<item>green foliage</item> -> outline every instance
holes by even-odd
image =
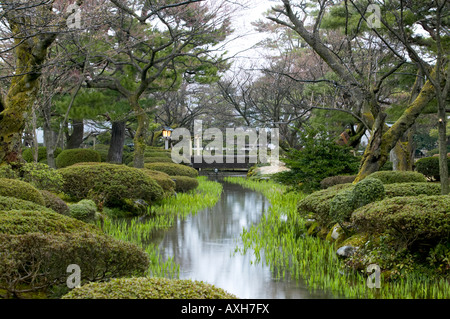
[[[55,233],[71,233],[83,231],[84,232],[89,232],[98,234],[102,234],[102,231],[98,228],[94,226],[64,215],[51,211],[45,207],[39,208],[35,208],[35,210],[29,210],[24,204],[24,209],[19,209],[4,211],[0,211],[0,234],[19,235],[30,233],[40,233],[44,234]],[[17,205],[21,203],[16,203],[13,205]]]
[[[438,181],[440,181],[439,160],[439,156],[434,156],[436,157],[428,157],[420,159],[415,163],[415,167],[416,171],[422,174],[431,180]],[[447,162],[449,170],[450,170],[450,157],[447,157]]]
[[[18,171],[13,169],[11,165],[7,164],[2,164],[0,167],[0,178],[14,179],[18,179],[19,178],[19,174]]]
[[[330,207],[332,199],[343,190],[352,190],[355,185],[349,184],[339,184],[323,190],[316,191],[299,201],[297,208],[298,211],[301,216],[306,216],[312,213],[319,224],[323,227],[328,228],[332,226],[335,221],[331,218],[330,213]]]
[[[172,159],[168,157],[148,157],[144,158],[144,163],[173,163]]]
[[[329,210],[330,217],[333,221],[338,223],[342,225],[342,223],[349,220],[354,209],[354,196],[353,192],[354,188],[352,189],[345,189],[338,193],[331,199],[330,206],[330,212]]]
[[[0,258],[0,289],[6,289],[10,294],[20,295],[20,288],[25,286],[28,291],[44,291],[52,286],[59,285],[65,287],[68,276],[67,269],[68,265],[75,264],[82,269],[82,283],[108,280],[113,278],[144,275],[149,265],[148,257],[144,251],[133,244],[117,240],[105,235],[88,232],[76,232],[74,233],[27,233],[19,235],[0,234],[0,251],[5,252]]]
[[[22,157],[26,162],[30,163],[34,162],[33,155],[34,149],[32,148],[27,148],[22,151]],[[46,147],[40,146],[42,147],[38,147],[38,157],[37,162],[43,163],[47,163],[47,151]],[[54,156],[55,158],[62,152],[62,148],[57,147],[54,152]]]
[[[56,159],[56,164],[57,168],[63,168],[77,163],[84,162],[101,162],[101,157],[100,153],[92,149],[70,149],[62,151]]]
[[[162,157],[171,159],[171,154],[170,152],[162,151],[158,151],[152,150],[148,151],[146,150],[144,154],[144,157],[147,158],[155,158],[153,157],[160,158]]]
[[[236,299],[236,297],[222,289],[206,283],[190,280],[140,277],[142,278],[129,278],[113,279],[106,283],[90,283],[72,291],[62,297],[62,299]]]
[[[88,198],[94,199],[97,203],[112,207],[121,205],[123,199],[141,199],[150,202],[157,200],[163,197],[163,191],[156,181],[147,175],[141,169],[132,168],[122,165],[103,163],[92,165],[82,165],[67,167],[59,170],[64,178],[64,182],[63,189],[64,193],[77,200]]]
[[[358,208],[366,205],[372,202],[382,200],[385,196],[385,189],[383,183],[378,179],[368,177],[355,184],[355,186],[353,189],[353,200],[354,208]]]
[[[147,163],[143,165],[147,169],[159,171],[163,172],[171,176],[183,176],[194,177],[192,178],[198,177],[198,171],[193,168],[181,164],[171,163]]]
[[[21,210],[40,210],[44,211],[53,212],[53,210],[45,207],[41,205],[34,202],[24,200],[13,197],[8,197],[0,196],[0,211]]]
[[[97,209],[97,207],[94,201],[86,199],[79,201],[78,203],[69,205],[69,216],[76,219],[86,222],[91,222],[95,220],[95,216]]]
[[[176,185],[175,191],[178,192],[188,192],[197,188],[199,184],[198,180],[195,178],[190,177],[186,176],[171,176],[171,178],[175,181]]]
[[[373,234],[387,233],[393,236],[398,242],[409,246],[416,241],[449,239],[450,229],[450,196],[415,196],[411,197],[397,197],[389,198],[369,204],[356,210],[353,214],[351,219],[354,225],[362,232]]]
[[[145,168],[141,170],[147,175],[154,179],[161,187],[167,195],[170,195],[174,193],[175,188],[176,184],[175,183],[169,175],[163,172],[162,172],[146,169]]]
[[[427,182],[426,178],[424,175],[417,172],[407,171],[379,171],[369,175],[368,177],[378,179],[384,184],[400,183],[404,183],[417,182],[415,183]]]
[[[335,185],[342,184],[352,183],[355,179],[357,175],[342,175],[338,176],[334,176],[328,177],[324,179],[320,182],[322,190],[327,188]]]
[[[68,205],[59,197],[56,195],[50,192],[45,190],[41,190],[40,192],[44,199],[45,205],[45,207],[52,209],[52,210],[61,214],[67,214],[69,209]]]
[[[0,178],[0,196],[13,197],[29,201],[34,202],[42,206],[46,205],[42,196],[38,190],[32,185],[28,183],[18,180],[14,179],[10,179]]]
[[[440,273],[446,273],[450,271],[450,243],[449,241],[446,245],[442,243],[440,243],[436,246],[431,249],[427,258],[427,260],[431,266],[435,269]]]
[[[338,145],[330,135],[325,131],[313,129],[309,129],[301,135],[303,148],[300,150],[291,149],[287,154],[287,158],[282,159],[290,170],[275,174],[274,177],[277,181],[296,187],[305,192],[309,192],[320,189],[320,181],[327,177],[339,175],[349,175],[358,173],[359,160],[352,155],[349,148]]]
[[[428,182],[426,183],[398,183],[388,184],[384,185],[386,193],[386,197],[400,197],[409,196],[428,195],[426,196],[441,195],[441,185],[437,183],[432,183]]]
[[[44,190],[58,192],[60,191],[63,183],[63,179],[61,174],[56,170],[43,163],[35,163],[33,162],[24,164],[20,169],[23,177],[20,179],[31,184],[40,190]]]

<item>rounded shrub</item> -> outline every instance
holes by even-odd
[[[45,205],[45,207],[49,208],[58,213],[63,214],[67,214],[69,209],[68,205],[59,197],[51,192],[45,190],[41,190],[40,192],[44,199]]]
[[[97,209],[97,207],[94,201],[86,199],[79,201],[78,203],[69,205],[69,211],[68,213],[70,217],[86,222],[90,222],[94,220]]]
[[[43,163],[31,163],[27,163],[20,168],[22,175],[21,181],[22,180],[31,184],[37,188],[43,190],[58,192],[60,191],[63,183],[63,178],[60,173],[56,170]]]
[[[156,181],[139,169],[128,167],[124,165],[102,163],[94,165],[83,165],[67,167],[59,170],[64,177],[63,192],[71,197],[75,200],[79,200],[87,198],[93,199],[106,205],[113,206],[120,203],[125,199],[141,199],[149,202],[163,198],[163,191]]]
[[[176,185],[175,183],[169,175],[163,172],[153,170],[145,169],[145,168],[141,170],[147,175],[154,179],[161,187],[167,194],[171,194],[174,192]]]
[[[75,232],[73,233],[29,233],[18,235],[0,234],[0,251],[5,252],[0,259],[0,288],[12,294],[18,294],[25,286],[27,291],[44,292],[55,286],[59,286],[63,289],[67,289],[66,283],[68,276],[67,269],[68,265],[75,264],[79,266],[82,272],[81,283],[109,280],[113,278],[139,276],[145,275],[149,265],[148,255],[140,248],[134,244],[118,240],[103,234],[97,234],[90,232]]]
[[[43,206],[34,202],[24,200],[13,197],[8,197],[0,196],[0,211],[21,210],[40,210],[50,212],[54,212],[54,210],[50,208],[46,207]],[[44,195],[44,199],[45,201],[45,197]]]
[[[144,158],[144,163],[173,163],[172,159],[168,157],[148,157]]]
[[[77,163],[84,162],[101,162],[101,157],[100,153],[92,149],[69,149],[61,152],[56,159],[56,164],[57,168],[63,168]]]
[[[316,191],[307,196],[298,202],[297,209],[300,215],[305,216],[312,214],[320,226],[327,228],[332,226],[334,222],[330,215],[330,207],[332,199],[339,193],[344,190],[350,190],[355,186],[351,183],[347,184],[339,184],[328,188],[323,190]]]
[[[330,203],[330,216],[333,220],[333,221],[341,224],[349,220],[354,209],[354,197],[353,192],[354,188],[352,189],[345,189],[340,192],[334,196]]]
[[[173,163],[147,163],[143,165],[147,169],[159,171],[163,172],[171,176],[183,176],[194,177],[192,178],[198,177],[198,171],[193,168],[189,167],[185,165]]]
[[[18,171],[13,169],[11,165],[7,164],[4,164],[0,165],[0,178],[17,179],[19,178],[19,174]]]
[[[0,211],[0,234],[19,235],[29,233],[40,233],[44,234],[53,233],[70,233],[83,231],[87,231],[99,234],[103,234],[99,228],[95,226],[55,212],[43,207],[42,209],[36,208],[33,210],[16,210]]]
[[[394,197],[409,196],[428,195],[426,196],[441,195],[441,185],[437,183],[432,183],[429,182],[425,183],[397,183],[384,185],[386,193],[386,197]]]
[[[151,150],[149,151],[145,151],[144,156],[146,158],[158,157],[171,158],[171,152],[169,151],[157,151]]]
[[[427,157],[425,158],[420,159],[415,163],[415,167],[416,171],[422,174],[431,180],[438,181],[440,181],[439,161],[439,157]],[[449,156],[447,161],[449,170],[450,170],[450,158]]]
[[[72,291],[62,297],[62,299],[236,299],[237,297],[225,291],[210,284],[198,281],[181,279],[153,278],[142,277],[138,278],[128,278],[112,279],[111,281],[103,283],[90,283]]]
[[[450,196],[414,196],[410,197],[399,197],[387,198],[383,200],[369,204],[354,211],[351,218],[352,223],[356,226],[359,232],[365,232],[369,234],[374,234],[387,233],[393,236],[400,242],[410,246],[414,241],[444,240],[448,240],[450,232]]]
[[[427,182],[426,177],[422,174],[417,172],[407,171],[379,171],[369,175],[368,177],[373,178],[379,179],[383,184],[401,183],[420,182]]]
[[[357,175],[339,175],[341,176],[336,176],[328,177],[322,180],[320,183],[322,189],[325,189],[332,186],[340,184],[344,184],[351,183],[355,180],[356,176]]]
[[[27,148],[22,151],[22,157],[25,161],[29,163],[34,162],[33,154],[34,150],[31,148]],[[40,146],[42,147],[38,147],[38,157],[37,162],[46,163],[47,161],[47,151],[46,147]],[[62,151],[63,150],[59,147],[55,149],[54,154],[55,159]]]
[[[385,189],[383,183],[379,179],[367,177],[361,181],[355,184],[355,186],[352,191],[353,203],[353,207],[358,208],[364,206],[372,202],[382,200],[385,196]]]
[[[171,176],[171,178],[175,181],[176,185],[175,191],[178,192],[187,192],[193,190],[197,188],[199,184],[198,180],[195,178],[184,176]]]
[[[29,201],[34,202],[42,206],[46,205],[45,204],[44,199],[40,193],[35,187],[28,183],[18,180],[14,179],[10,179],[0,178],[0,196],[13,197]]]

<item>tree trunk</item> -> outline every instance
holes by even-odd
[[[83,120],[73,120],[72,123],[73,131],[72,129],[72,134],[67,136],[67,142],[66,149],[75,149],[80,148],[83,141],[84,131],[84,125]]]
[[[363,156],[362,162],[359,173],[354,182],[357,182],[363,179],[372,173],[378,171],[381,166],[385,163],[389,156],[389,152],[393,149],[400,139],[414,123],[423,110],[431,101],[435,96],[435,90],[429,79],[424,85],[420,93],[414,101],[405,111],[399,119],[395,122],[393,126],[386,130],[385,119],[387,114],[380,113],[377,118],[373,127],[371,138]]]
[[[148,135],[149,120],[148,116],[143,109],[139,105],[138,97],[133,96],[129,98],[130,104],[136,115],[138,123],[138,126],[134,138],[134,167],[139,168],[144,168],[144,156],[146,145],[147,133]]]
[[[122,121],[116,121],[112,122],[112,132],[111,136],[110,145],[107,158],[108,162],[113,163],[121,164],[123,155],[123,148],[125,140],[126,125],[126,121],[124,120]]]

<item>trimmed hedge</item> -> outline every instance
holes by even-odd
[[[84,199],[75,204],[71,204],[69,207],[69,211],[68,213],[70,217],[86,222],[90,222],[94,221],[97,209],[97,207],[94,201],[86,199]]]
[[[175,181],[176,185],[175,191],[178,192],[188,192],[197,188],[199,184],[198,180],[195,178],[184,176],[171,176],[171,178]]]
[[[50,167],[46,164],[42,163],[36,163],[27,163],[20,168],[20,170],[23,176],[21,180],[29,183],[41,190],[46,190],[50,191],[59,192],[61,189],[63,182],[63,178],[58,171]]]
[[[439,162],[439,157],[429,157],[420,159],[415,163],[415,167],[416,171],[422,174],[428,178],[435,181],[440,181]],[[450,157],[448,157],[448,162],[447,160],[449,171],[450,169]]]
[[[173,163],[172,159],[168,157],[148,157],[144,158],[144,163]]]
[[[450,235],[450,196],[414,196],[410,197],[395,197],[372,203],[358,209],[352,214],[351,221],[357,228],[359,232],[365,232],[371,234],[375,234],[386,233],[390,234],[400,242],[410,246],[414,241],[429,240],[448,240]]]
[[[163,172],[153,170],[145,169],[145,168],[141,170],[147,175],[154,179],[162,188],[166,193],[171,194],[175,191],[176,184],[169,175]]]
[[[145,174],[142,170],[121,165],[102,163],[94,165],[83,165],[67,167],[59,170],[63,176],[65,181],[63,187],[63,192],[76,200],[89,198],[113,207],[120,204],[124,199],[141,199],[149,202],[163,198],[163,190],[154,179]]]
[[[0,251],[5,253],[0,254],[0,289],[4,289],[11,294],[19,295],[24,287],[27,291],[44,292],[50,287],[61,285],[61,289],[67,289],[66,282],[68,278],[67,267],[72,264],[78,265],[81,270],[81,283],[101,281],[119,277],[144,276],[149,266],[149,256],[136,245],[109,237],[102,234],[96,234],[89,232],[78,232],[76,233],[54,233],[50,234],[30,233],[19,235],[0,234]]]
[[[45,207],[34,202],[24,200],[13,197],[8,197],[0,196],[0,211],[21,210],[40,210],[50,212],[55,212],[51,208]]]
[[[437,183],[432,183],[429,182],[425,183],[399,183],[389,184],[385,185],[386,197],[402,197],[409,196],[428,195],[426,196],[441,195],[441,185]]]
[[[0,211],[0,234],[19,235],[30,233],[40,233],[44,234],[53,233],[71,233],[83,231],[87,231],[98,234],[103,234],[99,228],[95,226],[49,210],[45,208],[40,209],[36,208],[36,210],[18,210]]]
[[[353,190],[354,185],[350,184],[340,184],[330,187],[326,189],[314,192],[298,202],[297,208],[300,215],[305,216],[311,213],[314,214],[314,217],[321,226],[327,227],[331,227],[334,223],[334,221],[330,214],[330,210],[331,200],[339,193],[344,190]]]
[[[40,192],[44,199],[45,205],[45,207],[49,208],[58,213],[66,215],[68,212],[69,208],[67,204],[60,198],[56,195],[50,192],[45,190],[41,190]]]
[[[113,279],[106,283],[90,283],[72,291],[62,297],[62,299],[238,299],[235,295],[229,293],[222,289],[207,283],[197,281],[177,279],[157,278],[150,278],[142,277],[140,278],[129,278]]]
[[[34,150],[31,148],[27,148],[22,151],[22,157],[25,161],[29,163],[34,162],[33,155]],[[46,147],[38,147],[38,157],[37,162],[46,163],[47,163],[47,152]],[[62,148],[57,147],[54,152],[54,156],[55,158],[62,152]]]
[[[368,177],[373,178],[379,179],[383,184],[402,183],[418,182],[417,183],[423,182],[427,182],[426,177],[422,174],[417,172],[407,171],[379,171],[369,175]]]
[[[372,202],[382,200],[385,196],[385,189],[383,183],[379,179],[367,177],[361,181],[355,184],[355,186],[352,191],[353,193],[353,207],[358,208],[366,205]]]
[[[320,183],[322,189],[326,189],[327,188],[335,185],[342,184],[352,183],[355,179],[357,175],[338,175],[340,176],[336,176],[328,177],[322,180]]]
[[[44,199],[40,193],[35,187],[28,183],[18,180],[14,179],[10,179],[0,178],[0,196],[13,197],[25,200],[34,202],[42,206],[45,206],[45,202]]]
[[[171,163],[148,163],[143,165],[147,169],[159,171],[163,172],[171,176],[186,176],[195,178],[198,177],[198,171],[193,168],[181,164]]]
[[[84,162],[101,162],[101,157],[100,153],[92,149],[69,149],[61,152],[56,159],[56,164],[57,168],[62,168],[70,166],[77,163]]]
[[[171,151],[156,151],[153,150],[149,151],[145,151],[144,156],[146,158],[158,157],[171,158]]]

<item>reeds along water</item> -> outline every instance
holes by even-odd
[[[172,257],[164,261],[159,252],[157,245],[152,242],[153,236],[157,231],[166,230],[173,226],[177,217],[183,219],[190,215],[194,215],[203,209],[214,206],[219,199],[222,192],[222,184],[207,180],[207,177],[202,176],[198,177],[199,185],[196,190],[186,193],[179,193],[175,196],[170,197],[163,200],[154,207],[151,213],[151,217],[146,218],[106,219],[103,224],[103,231],[117,239],[135,243],[144,249],[149,256],[150,262],[150,266],[148,272],[149,276],[157,277],[178,278],[179,274],[179,265],[174,262]]]
[[[248,229],[243,229],[241,236],[244,243],[243,248],[236,248],[242,253],[246,253],[250,248],[254,251],[256,262],[263,262],[269,265],[274,273],[281,279],[288,275],[297,280],[302,277],[307,283],[310,290],[318,289],[330,291],[339,298],[345,298],[422,299],[433,299],[450,298],[450,284],[448,279],[433,280],[422,274],[412,274],[399,281],[391,282],[385,282],[381,279],[381,288],[370,289],[367,285],[368,274],[356,272],[345,268],[343,264],[337,257],[333,244],[315,237],[307,236],[303,220],[297,213],[297,202],[305,195],[288,191],[287,187],[270,181],[258,181],[235,177],[226,177],[225,181],[238,184],[263,193],[268,199],[271,205],[264,215],[260,223]],[[261,260],[262,252],[266,258]]]

